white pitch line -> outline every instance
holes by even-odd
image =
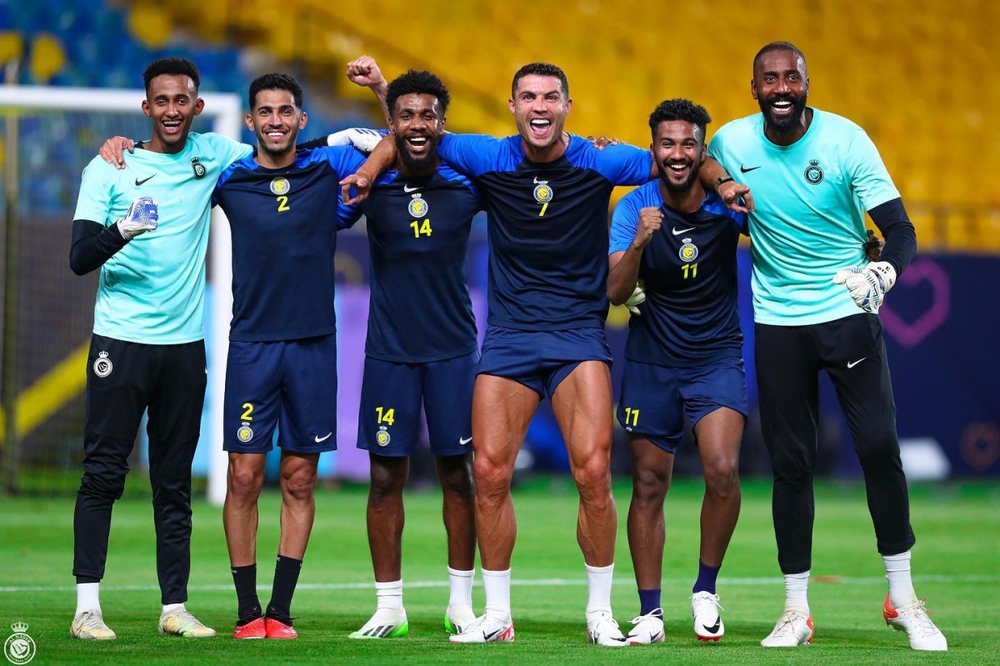
[[[961,576],[939,575],[915,575],[912,580],[917,583],[939,583],[944,584],[967,583],[1000,583],[1000,575],[965,575]],[[352,583],[304,583],[297,585],[296,590],[336,591],[341,590],[374,590],[374,582],[356,582]],[[584,579],[554,579],[513,579],[510,585],[530,587],[551,587],[584,586],[588,583]],[[819,580],[814,580],[813,584],[867,585],[884,583],[885,577],[823,577]],[[783,579],[778,577],[757,578],[720,578],[718,584],[728,586],[754,586],[783,584]],[[66,592],[75,591],[75,585],[58,586],[0,586],[0,593],[47,592]],[[151,585],[102,585],[102,592],[141,592],[158,591],[160,587]],[[405,588],[443,588],[449,585],[447,580],[405,582]],[[232,585],[189,585],[189,591],[232,591]],[[690,578],[664,578],[664,586],[673,584],[682,585],[690,584]],[[633,585],[633,578],[615,578],[614,583],[618,585]],[[265,585],[258,585],[258,589],[266,591],[271,588]],[[474,584],[480,586],[480,580]]]

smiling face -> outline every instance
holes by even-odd
[[[246,118],[247,127],[256,133],[258,148],[258,160],[262,165],[270,167],[285,166],[294,159],[295,146],[299,130],[305,127],[308,116],[297,106],[292,92],[281,89],[265,89],[257,92],[252,111]]]
[[[392,112],[391,125],[393,129],[401,163],[397,165],[400,170],[410,174],[426,172],[436,167],[438,161],[437,146],[444,131],[445,119],[439,99],[433,95],[425,93],[411,93],[402,95],[396,99]]]
[[[767,134],[772,138],[776,136],[783,139],[779,144],[789,140],[794,141],[804,133],[807,126],[806,110],[809,84],[804,58],[792,51],[784,49],[778,49],[764,53],[760,56],[755,65],[752,83],[752,95],[757,101],[764,116]]]
[[[660,121],[654,136],[651,151],[658,170],[661,183],[670,193],[677,195],[688,193],[698,178],[698,174],[704,158],[704,137],[700,127],[690,122],[680,120]]]
[[[567,97],[560,81],[556,76],[546,76],[530,74],[522,77],[518,80],[514,93],[514,98],[509,101],[509,109],[514,116],[519,134],[528,157],[534,161],[547,161],[556,157],[560,147],[566,117],[572,108],[572,100]]]
[[[153,136],[146,148],[155,152],[175,154],[183,150],[194,118],[201,113],[204,103],[197,95],[197,88],[193,80],[187,75],[162,74],[151,79],[147,88],[147,95],[142,104],[142,111],[153,120]]]

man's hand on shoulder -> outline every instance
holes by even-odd
[[[116,136],[107,140],[101,147],[99,152],[101,157],[108,163],[113,165],[118,169],[124,169],[125,165],[124,156],[124,151],[134,152],[135,142],[127,137]]]

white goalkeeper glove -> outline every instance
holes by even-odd
[[[151,196],[141,196],[132,202],[124,218],[117,221],[118,230],[126,241],[130,241],[137,236],[157,228],[158,224],[158,207],[156,202]]]
[[[866,312],[877,314],[884,300],[885,293],[893,286],[896,280],[896,272],[892,265],[887,262],[870,262],[866,266],[840,270],[834,277],[833,281],[838,284],[844,284],[857,305]]]
[[[370,154],[380,142],[388,133],[386,130],[377,130],[365,128],[351,128],[333,133],[327,136],[327,143],[329,146],[352,145],[357,149],[365,153]]]
[[[646,299],[646,294],[644,288],[644,283],[642,280],[638,280],[632,295],[623,303],[628,309],[631,315],[640,316],[641,314],[639,307]]]

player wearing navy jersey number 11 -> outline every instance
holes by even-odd
[[[475,453],[476,521],[487,608],[471,627],[449,639],[457,643],[511,641],[514,637],[510,600],[510,564],[516,530],[510,486],[516,456],[541,398],[549,396],[568,449],[572,473],[580,495],[577,534],[586,564],[589,593],[586,615],[588,640],[607,647],[628,645],[611,613],[611,589],[617,517],[610,484],[611,408],[610,354],[603,331],[607,308],[607,207],[614,186],[647,182],[654,170],[648,151],[622,145],[599,150],[585,139],[562,132],[572,105],[566,75],[555,65],[535,62],[514,74],[508,106],[516,121],[518,135],[502,139],[475,135],[445,135],[438,150],[445,163],[471,178],[484,200],[489,219],[489,320],[473,396],[472,429]],[[379,170],[395,159],[392,141],[383,141],[357,175],[344,183],[357,186],[362,195]],[[705,175],[719,179],[730,201],[748,189],[727,181],[725,171],[714,162]]]
[[[338,181],[363,163],[363,155],[351,147],[324,147],[296,152],[296,137],[307,121],[299,83],[285,74],[266,74],[251,82],[246,124],[257,135],[257,153],[235,163],[219,178],[213,198],[230,220],[233,242],[233,306],[224,407],[224,449],[229,452],[228,485],[223,517],[238,603],[238,618],[233,638],[296,639],[290,608],[315,515],[315,492],[319,454],[336,449],[337,377],[336,317],[334,308],[336,232],[354,223],[361,213],[338,202],[335,194]],[[256,591],[256,541],[259,496],[265,475],[265,461],[277,426],[280,445],[281,533],[270,603],[262,610]]]
[[[475,539],[472,464],[471,400],[478,354],[477,333],[468,286],[467,246],[472,220],[481,207],[470,181],[439,162],[437,145],[443,132],[450,95],[440,79],[427,71],[408,71],[387,86],[374,60],[366,55],[348,64],[348,77],[371,88],[386,104],[399,155],[395,166],[378,179],[364,205],[371,256],[370,303],[357,446],[369,451],[371,481],[367,512],[368,535],[376,583],[377,611],[351,638],[372,639],[406,636],[409,627],[403,601],[401,566],[404,517],[403,492],[408,477],[410,457],[419,450],[422,410],[443,494],[443,517],[447,533],[450,597],[444,620],[447,630],[460,633],[476,618],[471,605],[475,558]]]
[[[70,634],[79,639],[106,640],[117,636],[104,622],[98,586],[104,575],[113,504],[122,494],[137,430],[148,406],[149,469],[157,547],[157,571],[163,605],[158,628],[161,633],[205,638],[216,634],[185,610],[190,569],[191,507],[191,464],[199,437],[206,384],[203,309],[211,191],[217,177],[229,164],[250,152],[248,147],[216,134],[190,133],[191,123],[204,107],[198,93],[200,75],[193,61],[165,57],[150,63],[143,75],[146,94],[141,107],[152,122],[152,136],[121,171],[96,158],[84,169],[74,221],[70,266],[79,275],[100,269],[87,377],[83,472],[74,515],[74,574],[77,584],[77,607]]]
[[[907,483],[901,462],[892,389],[878,309],[888,289],[911,261],[916,249],[915,233],[901,199],[870,137],[850,120],[807,106],[809,83],[804,55],[792,43],[776,42],[764,46],[754,58],[751,91],[762,113],[729,122],[714,135],[708,152],[734,170],[756,191],[759,204],[749,223],[752,244],[756,366],[763,436],[772,460],[774,478],[772,508],[780,569],[785,576],[785,611],[762,644],[767,647],[791,647],[812,642],[814,631],[807,596],[814,516],[813,475],[817,450],[818,372],[825,369],[836,389],[864,474],[870,511],[889,586],[882,612],[888,625],[907,632],[912,649],[947,650],[947,642],[914,592],[910,572],[910,550],[916,541],[910,523]],[[857,244],[865,241],[865,211],[884,234],[885,244],[880,261],[866,261]]]
[[[633,292],[639,279],[644,282],[646,298],[630,321],[618,419],[629,434],[632,457],[633,492],[628,515],[628,535],[642,609],[627,637],[633,644],[660,642],[664,639],[660,589],[664,535],[664,502],[672,475],[674,454],[681,439],[686,414],[693,426],[705,478],[698,576],[691,599],[695,633],[700,640],[718,640],[724,634],[715,582],[740,512],[739,449],[748,409],[746,382],[741,354],[742,336],[738,315],[736,248],[746,216],[728,210],[715,193],[707,193],[697,178],[704,158],[708,112],[687,100],[675,99],[662,102],[650,116],[651,150],[660,177],[625,196],[614,210],[610,241],[608,295],[612,303],[623,303]]]

